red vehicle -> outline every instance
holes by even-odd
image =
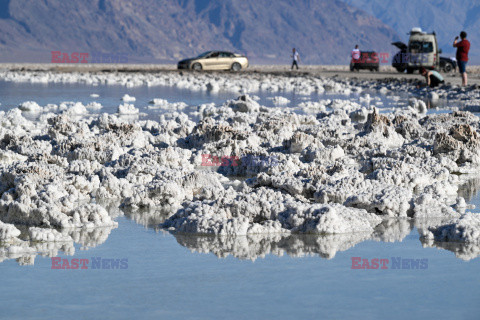
[[[379,67],[380,63],[378,54],[376,52],[372,51],[363,51],[360,55],[359,59],[354,59],[352,58],[350,65],[350,70],[353,71],[358,71],[361,69],[367,69],[373,71],[379,71]]]

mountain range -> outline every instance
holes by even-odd
[[[476,18],[480,12],[479,6],[471,5],[476,1],[458,0],[413,1],[399,0],[276,0],[138,0],[134,1],[102,0],[63,1],[59,0],[0,0],[0,62],[51,62],[51,51],[60,51],[70,54],[77,52],[117,54],[121,53],[128,56],[128,62],[153,63],[170,63],[210,50],[228,50],[247,55],[252,63],[286,64],[290,62],[291,48],[296,47],[300,53],[302,63],[313,64],[348,64],[351,50],[356,43],[363,49],[392,53],[397,50],[390,43],[399,40],[407,41],[406,32],[416,25],[428,30],[435,28],[441,39],[440,43],[445,47],[463,27],[474,30],[477,25]],[[477,39],[478,35],[472,34],[472,40]]]
[[[390,41],[398,36],[393,29],[372,16],[339,0],[316,1],[312,0],[156,0],[119,1],[115,0],[90,0],[74,1],[52,0],[33,1],[21,0],[0,0],[0,62],[16,61],[51,62],[50,51],[122,53],[128,54],[129,62],[175,62],[182,58],[196,55],[204,51],[215,49],[230,50],[245,54],[255,63],[289,63],[292,46],[298,48],[303,63],[347,63],[350,50],[356,42],[361,41],[364,45],[380,50],[388,50]]]

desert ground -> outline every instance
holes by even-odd
[[[247,70],[240,71],[246,73],[260,73],[276,75],[295,76],[304,75],[328,77],[332,78],[347,79],[376,80],[405,79],[418,79],[422,81],[423,77],[417,73],[412,74],[398,73],[393,67],[387,66],[380,66],[380,72],[371,72],[367,70],[362,70],[358,72],[351,72],[348,65],[301,65],[299,70],[291,70],[289,65],[250,65]],[[47,71],[70,72],[144,72],[148,73],[161,72],[190,72],[183,70],[177,70],[175,64],[53,64],[5,63],[0,65],[0,70],[23,71]],[[467,66],[467,71],[470,85],[480,85],[480,66]],[[446,74],[442,72],[440,73],[444,76],[446,84],[457,85],[461,85],[461,78],[457,71]],[[203,71],[203,73],[217,73]],[[228,70],[221,73],[228,73]]]

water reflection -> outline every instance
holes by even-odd
[[[318,256],[326,259],[330,259],[334,258],[337,252],[346,251],[360,243],[369,240],[388,242],[402,241],[411,231],[413,227],[413,221],[402,219],[389,219],[381,223],[373,233],[358,233],[331,235],[317,235],[309,234],[305,235],[289,234],[234,236],[197,236],[181,234],[174,234],[178,243],[194,252],[201,253],[212,253],[221,259],[230,256],[240,259],[246,259],[254,261],[258,258],[263,258],[269,254],[280,256],[287,254],[291,257]]]
[[[164,222],[172,213],[170,210],[166,210],[162,208],[152,208],[148,209],[124,209],[124,213],[126,217],[138,224],[143,225],[144,227],[153,229],[157,232],[164,229],[160,229],[160,224]]]
[[[17,239],[4,243],[0,243],[0,263],[9,259],[15,259],[21,265],[33,265],[36,256],[39,255],[45,257],[53,257],[57,256],[61,253],[71,256],[75,255],[75,244],[80,244],[80,250],[86,250],[103,244],[108,238],[111,232],[115,227],[101,227],[103,228],[81,229],[68,229],[58,230],[62,235],[62,239],[68,239],[68,240],[45,242],[32,241]]]
[[[346,251],[360,243],[369,240],[387,242],[400,242],[411,233],[415,222],[407,219],[395,220],[385,220],[372,234],[359,233],[335,235],[284,235],[280,234],[270,235],[224,236],[198,236],[182,234],[174,234],[178,243],[196,253],[211,253],[220,258],[231,256],[238,259],[255,260],[270,254],[280,256],[288,255],[295,258],[309,256],[317,256],[327,259],[333,259],[337,252]],[[480,255],[480,244],[464,243],[441,242],[420,238],[423,247],[436,247],[454,252],[456,257],[466,261],[476,258]],[[423,221],[423,226],[436,224]]]
[[[246,259],[254,261],[258,258],[263,258],[268,254],[279,256],[286,254],[292,257],[319,256],[323,258],[330,259],[334,258],[337,252],[341,251],[345,251],[366,240],[370,239],[371,234],[357,233],[353,234],[331,235],[322,236],[314,235],[284,235],[280,234],[268,235],[226,236],[197,236],[181,234],[174,235],[178,243],[194,252],[201,253],[212,253],[221,259],[230,256],[240,259]]]
[[[333,259],[339,251],[347,251],[363,241],[400,242],[412,233],[413,227],[417,228],[421,244],[426,248],[437,248],[452,251],[457,258],[467,261],[480,256],[480,244],[447,242],[441,242],[421,237],[430,228],[449,223],[452,219],[386,219],[371,233],[361,233],[334,235],[304,235],[280,234],[237,236],[204,236],[181,234],[172,234],[178,243],[196,253],[211,253],[220,258],[231,256],[235,258],[253,260],[264,257],[269,254],[280,256],[287,255],[291,257],[317,256],[327,259]],[[77,246],[81,250],[86,250],[100,245],[104,243],[116,227],[87,229],[70,229],[58,230],[62,236],[63,241],[49,242],[36,242],[28,241],[28,228],[20,226],[16,226],[23,232],[19,239],[15,239],[7,243],[0,243],[0,263],[9,259],[15,259],[19,265],[33,265],[37,255],[48,257],[54,257],[60,254],[74,256]],[[147,228],[168,233],[159,227],[173,212],[161,208],[129,210],[120,207],[120,201],[111,200],[98,203],[107,209],[112,218],[123,216]],[[480,178],[473,178],[466,181],[459,189],[459,196],[464,197],[468,203],[479,204]]]
[[[448,224],[452,222],[452,219],[446,218],[440,218],[436,219],[430,219],[426,220],[422,219],[418,219],[413,222],[418,231],[423,248],[435,248],[447,250],[453,252],[457,258],[467,261],[477,258],[480,254],[480,243],[472,243],[458,242],[448,241],[450,242],[442,241],[437,241],[433,239],[425,238],[424,236],[428,231],[429,228],[435,228],[439,226]]]
[[[446,222],[441,220],[416,221],[404,219],[388,219],[381,223],[373,233],[359,233],[332,235],[319,235],[279,234],[236,236],[202,236],[186,234],[172,234],[178,243],[196,253],[211,253],[220,258],[231,256],[238,259],[255,261],[270,254],[280,257],[286,255],[295,258],[309,256],[316,256],[327,259],[333,259],[338,252],[347,251],[363,241],[400,242],[412,232],[414,225],[419,231],[419,239],[425,248],[434,247],[452,251],[456,257],[466,261],[476,258],[480,255],[480,244],[443,242],[421,238],[422,230]],[[68,229],[60,231],[62,235],[69,236],[71,240],[60,242],[35,242],[20,240],[15,240],[9,243],[0,244],[0,263],[8,259],[14,259],[21,265],[33,265],[36,255],[40,255],[44,257],[54,257],[62,254],[72,256],[76,253],[75,244],[80,244],[80,250],[86,250],[100,245],[106,241],[115,226],[111,228],[77,229]],[[125,212],[125,216],[135,222],[158,232],[163,230],[158,226],[169,216],[162,211],[143,210],[139,211]]]
[[[462,259],[460,260],[468,261],[478,257],[480,254],[480,244],[470,243],[446,242],[440,242],[428,239],[420,238],[421,242],[424,248],[437,248],[447,250],[453,252],[457,258]]]
[[[475,177],[473,178],[468,180],[458,188],[458,196],[463,197],[467,202],[471,202],[473,198],[479,194],[480,188],[480,177]]]
[[[411,233],[414,224],[413,220],[409,219],[386,219],[381,224],[376,227],[375,231],[372,236],[372,240],[380,241],[385,242],[400,242]]]

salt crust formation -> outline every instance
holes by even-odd
[[[124,209],[131,211],[161,211],[165,218],[160,227],[177,234],[210,234],[225,237],[245,236],[288,237],[300,234],[337,235],[339,240],[333,241],[334,252],[369,238],[390,239],[383,224],[389,219],[421,221],[419,231],[428,246],[447,239],[478,246],[480,225],[478,215],[467,211],[466,201],[458,193],[458,188],[478,172],[480,160],[479,118],[469,112],[459,111],[448,114],[426,115],[422,104],[414,101],[407,107],[384,115],[375,108],[335,99],[314,103],[305,103],[300,107],[320,111],[313,114],[297,114],[281,108],[265,108],[247,94],[218,106],[212,104],[199,106],[200,122],[193,122],[187,114],[177,111],[162,115],[159,121],[143,120],[128,121],[113,114],[89,115],[89,109],[101,109],[100,105],[84,106],[80,103],[40,106],[34,102],[27,102],[0,115],[0,241],[5,244],[1,248],[0,257],[11,257],[21,253],[45,252],[34,246],[44,243],[73,247],[73,238],[69,230],[113,229],[118,225],[101,203],[107,201],[118,201]],[[114,75],[48,74],[30,76],[32,82],[53,82],[118,83],[126,85],[174,85],[190,89],[198,89],[207,76],[179,76],[175,79],[150,75],[123,77]],[[286,81],[262,81],[254,78],[244,81],[239,77],[229,81],[228,90],[295,90],[305,93],[327,90],[344,93],[353,92],[356,88],[330,80],[312,78]],[[240,157],[239,164],[212,168],[201,166],[203,154]],[[253,156],[276,158],[276,165],[241,160]],[[119,114],[139,113],[133,105],[124,104],[119,107]],[[23,81],[22,74],[8,73],[9,81]],[[151,104],[165,107],[166,101],[154,100]],[[215,83],[222,88],[227,84],[218,78]],[[37,120],[24,117],[35,112]],[[442,222],[429,223],[434,217]]]
[[[294,91],[300,94],[310,94],[314,92],[322,93],[327,90],[335,92],[348,94],[356,90],[356,87],[336,80],[309,76],[282,77],[277,75],[257,74],[251,74],[246,77],[244,73],[223,75],[219,74],[209,74],[184,72],[146,73],[117,74],[109,73],[80,73],[76,72],[68,73],[46,72],[20,72],[0,71],[0,75],[4,81],[39,83],[81,83],[95,85],[122,85],[127,87],[150,86],[165,86],[188,90],[217,92],[223,90],[241,93],[247,93],[257,91],[279,92],[286,91]],[[133,102],[135,98],[127,94],[121,99],[125,102]],[[278,102],[285,103],[285,97],[277,97]]]

